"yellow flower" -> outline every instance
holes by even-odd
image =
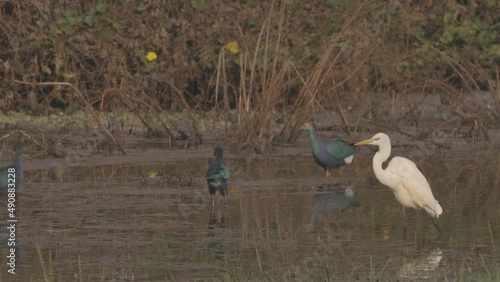
[[[224,47],[232,53],[235,54],[239,53],[239,45],[237,41],[231,41],[224,46]]]
[[[149,172],[148,176],[149,178],[153,178],[157,177],[158,172],[156,171],[153,171]]]
[[[77,75],[74,73],[63,73],[63,77],[66,78],[73,78]]]
[[[157,54],[154,52],[148,52],[146,56],[146,58],[149,62],[153,61],[157,59]]]

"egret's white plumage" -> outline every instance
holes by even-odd
[[[393,191],[396,198],[402,206],[417,209],[423,209],[432,217],[438,218],[443,211],[439,203],[434,197],[430,186],[425,177],[413,162],[407,158],[399,157],[394,157],[389,163],[386,169],[382,169],[382,163],[388,159],[391,153],[391,146],[390,139],[385,133],[378,133],[369,139],[356,143],[355,146],[365,145],[367,144],[379,146],[379,151],[373,156],[373,170],[378,180],[383,184],[389,187]],[[433,220],[434,225],[439,228]]]

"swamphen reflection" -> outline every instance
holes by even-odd
[[[18,143],[15,148],[16,153],[14,162],[7,166],[0,168],[0,191],[2,192],[7,191],[8,188],[14,188],[19,189],[21,185],[22,181],[23,173],[23,169],[21,161],[21,152],[22,144]]]
[[[208,224],[207,241],[209,249],[213,249],[215,259],[220,260],[224,260],[225,256],[226,245],[227,245],[229,236],[228,231],[226,228],[227,224],[226,210],[224,209],[222,212],[218,211],[216,215],[215,210],[211,210]]]
[[[317,164],[324,168],[326,172],[326,177],[331,177],[330,169],[335,168],[341,167],[352,162],[356,151],[355,147],[347,142],[342,140],[326,140],[321,138],[316,132],[314,127],[311,123],[307,122],[302,126],[302,130],[308,130],[310,133],[311,143],[312,145],[313,157]]]
[[[220,147],[214,148],[214,154],[215,158],[212,164],[208,169],[206,175],[207,182],[209,190],[213,208],[215,201],[216,191],[219,190],[225,201],[225,204],[227,204],[227,199],[228,185],[230,174],[229,170],[224,163],[223,158],[223,151]]]
[[[338,213],[345,212],[350,206],[359,206],[354,196],[354,191],[350,188],[336,187],[332,187],[335,188],[331,191],[320,191],[315,194],[313,200],[313,204],[310,223],[305,226],[307,231],[312,230],[317,224],[320,216],[325,215],[331,213],[340,212]]]

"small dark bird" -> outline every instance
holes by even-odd
[[[22,181],[23,173],[23,169],[21,161],[21,151],[22,145],[18,142],[15,147],[16,154],[14,162],[7,166],[0,168],[0,192],[8,191],[8,188],[16,188],[16,190],[20,188]]]
[[[312,147],[313,157],[317,164],[324,168],[326,172],[326,177],[331,177],[330,169],[335,168],[341,167],[352,162],[355,154],[357,152],[354,146],[345,141],[341,140],[326,140],[317,135],[316,131],[312,124],[308,122],[306,122],[301,129],[309,131],[311,140]],[[340,172],[342,174],[342,168]]]
[[[215,158],[212,164],[208,169],[206,175],[207,182],[212,203],[212,208],[215,204],[216,191],[219,190],[221,195],[224,197],[225,204],[227,204],[227,200],[228,184],[230,176],[229,168],[224,164],[223,157],[223,151],[219,146],[214,149],[214,154]]]

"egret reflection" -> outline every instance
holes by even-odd
[[[402,265],[398,272],[398,279],[408,279],[412,280],[417,279],[429,279],[433,271],[438,267],[443,255],[442,251],[438,247],[429,253],[415,259]]]

